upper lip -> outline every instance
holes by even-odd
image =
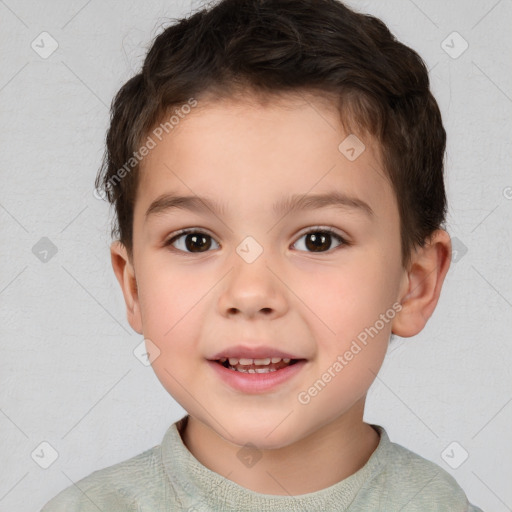
[[[245,345],[235,345],[218,352],[209,359],[210,360],[216,361],[222,358],[236,358],[257,359],[277,357],[284,359],[303,359],[295,355],[288,353],[282,351],[270,346],[264,346],[262,345],[253,347]]]

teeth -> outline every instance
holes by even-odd
[[[264,359],[254,359],[254,363],[252,364],[259,365],[266,365],[270,364],[271,359],[270,358],[266,358]]]
[[[242,365],[250,366],[251,365],[261,365],[265,366],[271,364],[276,364],[282,361],[287,364],[292,360],[288,358],[283,359],[278,357],[266,358],[259,359],[239,358],[229,358],[229,363],[231,366]],[[219,361],[222,363],[228,359],[226,358],[221,358]]]
[[[278,371],[274,368],[264,368],[250,369],[230,368],[233,371],[237,371],[243,373],[266,373]]]

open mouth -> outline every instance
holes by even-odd
[[[276,357],[259,359],[231,358],[225,358],[225,357],[215,361],[219,364],[230,370],[243,373],[266,373],[275,372],[279,370],[295,364],[302,359],[292,359]]]

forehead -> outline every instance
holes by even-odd
[[[251,206],[255,209],[283,201],[285,196],[332,192],[338,192],[350,196],[364,195],[366,201],[376,212],[393,205],[393,195],[381,164],[379,148],[374,139],[360,133],[355,141],[362,139],[364,150],[355,160],[348,159],[346,137],[355,137],[342,129],[339,111],[331,98],[308,94],[295,94],[264,101],[254,97],[213,101],[202,101],[158,140],[154,136],[156,145],[144,159],[141,168],[136,205],[137,215],[145,213],[155,199],[167,191],[188,196],[208,196],[218,204],[224,199],[222,207],[237,209]]]

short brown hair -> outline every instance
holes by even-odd
[[[107,134],[105,155],[95,184],[115,207],[116,217],[112,232],[125,246],[132,258],[133,214],[140,166],[132,157],[153,127],[175,107],[186,104],[193,98],[229,98],[248,90],[266,99],[290,93],[317,91],[334,100],[333,107],[339,109],[342,125],[354,122],[356,129],[371,134],[379,143],[385,172],[396,195],[400,217],[402,266],[408,266],[414,246],[423,246],[428,237],[444,222],[447,208],[443,172],[446,135],[438,106],[429,88],[428,70],[417,53],[396,39],[380,19],[353,11],[337,0],[221,0],[185,18],[179,19],[156,37],[146,57],[141,72],[126,82],[114,98],[111,108],[111,123]],[[127,169],[126,164],[131,158],[133,165]]]

